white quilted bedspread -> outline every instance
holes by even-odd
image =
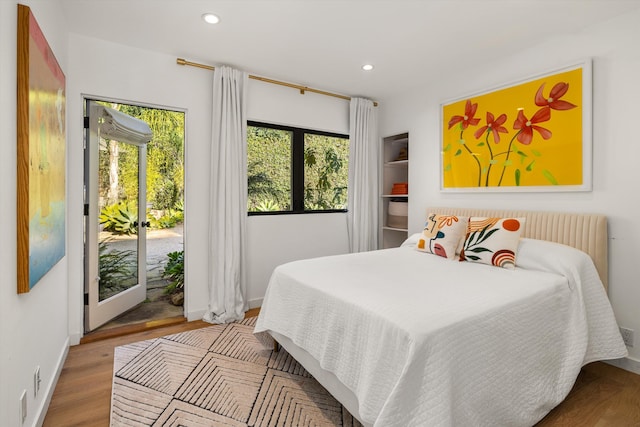
[[[274,331],[287,337],[318,360],[321,366],[335,375],[359,400],[359,419],[375,426],[530,426],[539,420],[566,397],[583,365],[591,361],[623,357],[628,354],[619,334],[613,313],[595,268],[587,255],[571,247],[523,238],[518,255],[518,268],[511,270],[473,263],[452,261],[416,251],[408,247],[299,261],[279,266],[273,273],[254,332]]]

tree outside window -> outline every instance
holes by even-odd
[[[333,212],[346,210],[347,196],[349,140],[347,135],[336,134],[255,122],[250,122],[247,131],[248,153],[248,210],[250,214],[277,213]]]

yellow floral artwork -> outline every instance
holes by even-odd
[[[590,165],[590,132],[585,132],[585,117],[590,118],[590,94],[584,87],[590,84],[590,68],[585,72],[585,64],[573,68],[529,80],[518,84],[442,105],[442,190],[486,190],[490,191],[509,190],[590,190],[590,170],[584,165]]]

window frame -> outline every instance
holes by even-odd
[[[291,157],[291,210],[283,211],[247,211],[249,216],[285,215],[296,214],[340,213],[348,212],[348,209],[304,210],[304,191],[305,187],[304,176],[305,169],[304,160],[304,143],[306,134],[310,134],[350,140],[349,134],[343,134],[309,129],[284,125],[248,120],[247,126],[267,128],[291,132],[292,136]]]

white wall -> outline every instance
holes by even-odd
[[[69,52],[70,64],[67,106],[69,121],[68,131],[69,145],[69,223],[73,225],[69,232],[70,259],[69,264],[70,275],[69,302],[71,344],[76,344],[83,333],[83,228],[83,147],[83,96],[111,98],[128,101],[185,110],[186,148],[185,200],[186,210],[185,228],[186,278],[188,284],[185,306],[187,310],[200,308],[201,302],[207,300],[206,290],[201,286],[190,286],[191,283],[202,284],[206,283],[206,258],[207,248],[205,238],[208,232],[206,221],[209,200],[201,195],[207,192],[206,178],[208,167],[210,129],[208,125],[211,103],[207,98],[212,88],[210,74],[206,70],[181,68],[175,64],[175,58],[71,34],[69,40]]]
[[[31,6],[66,75],[67,91],[67,256],[53,268],[29,294],[17,296],[15,223],[16,179],[16,98],[16,2],[0,2],[0,56],[0,120],[3,150],[0,178],[3,182],[0,203],[9,209],[0,210],[0,223],[5,224],[7,234],[0,248],[0,259],[4,278],[0,291],[0,349],[0,417],[3,425],[18,425],[18,400],[22,390],[27,389],[29,414],[25,425],[34,425],[52,391],[56,374],[61,367],[69,344],[77,344],[83,333],[83,96],[102,97],[177,109],[186,111],[185,207],[186,295],[185,309],[190,320],[200,318],[207,306],[207,259],[209,154],[212,76],[210,71],[176,65],[174,57],[65,33],[66,24],[54,1],[24,1]],[[332,214],[249,217],[248,296],[252,306],[260,305],[272,268],[279,263],[310,256],[344,253],[347,249],[345,214]],[[345,101],[312,94],[300,95],[296,90],[249,80],[249,119],[344,133],[348,133],[348,105]],[[33,371],[38,364],[41,368],[42,389],[37,399],[33,398]]]
[[[0,207],[0,222],[3,226],[3,235],[0,247],[0,270],[2,274],[2,285],[0,289],[0,384],[0,425],[19,426],[19,398],[23,389],[27,390],[27,417],[24,425],[36,424],[55,381],[57,370],[65,356],[68,346],[67,290],[68,276],[69,242],[67,242],[67,255],[53,267],[29,293],[17,295],[16,220],[16,57],[17,1],[1,1],[0,6],[0,133],[2,152],[0,160]],[[64,20],[56,1],[20,1],[31,8],[61,67],[68,77],[68,51]],[[36,366],[40,366],[42,383],[38,396],[34,398],[33,374]]]
[[[208,190],[211,124],[212,72],[192,67],[177,66],[174,57],[72,34],[69,45],[70,69],[68,94],[69,138],[70,142],[69,157],[70,205],[69,222],[74,225],[70,231],[70,282],[69,301],[71,342],[76,343],[82,333],[82,136],[82,95],[90,95],[181,109],[186,111],[185,172],[185,199],[186,315],[191,320],[200,318],[206,309],[208,300],[207,281]],[[347,251],[345,214],[251,217],[248,221],[248,298],[252,307],[260,305],[272,269],[279,263],[308,256],[342,253]],[[313,94],[301,95],[294,89],[276,86],[249,79],[248,113],[249,119],[344,133],[348,133],[348,102]],[[310,236],[314,241],[304,248]]]
[[[619,325],[636,330],[636,348],[630,348],[630,357],[621,365],[640,373],[640,280],[637,273],[637,260],[640,225],[636,217],[640,209],[640,200],[636,186],[640,179],[638,163],[638,139],[634,132],[640,113],[640,81],[640,50],[637,45],[640,35],[640,10],[579,33],[554,39],[517,55],[467,70],[453,70],[437,81],[426,83],[411,93],[403,94],[382,103],[382,135],[386,136],[406,131],[410,132],[410,177],[411,199],[409,217],[410,232],[421,230],[426,208],[430,206],[471,206],[485,208],[500,208],[602,213],[609,216],[610,283],[609,294]],[[439,187],[440,102],[458,98],[570,64],[588,57],[593,57],[593,192],[569,193],[505,193],[463,194],[441,193]]]
[[[294,260],[348,252],[346,214],[341,213],[310,214],[269,216],[249,216],[247,225],[248,243],[248,284],[247,297],[252,308],[261,305],[271,273],[277,265]],[[349,105],[348,101],[311,93],[301,95],[296,90],[250,80],[248,115],[250,120],[260,121],[347,134],[349,133]]]

